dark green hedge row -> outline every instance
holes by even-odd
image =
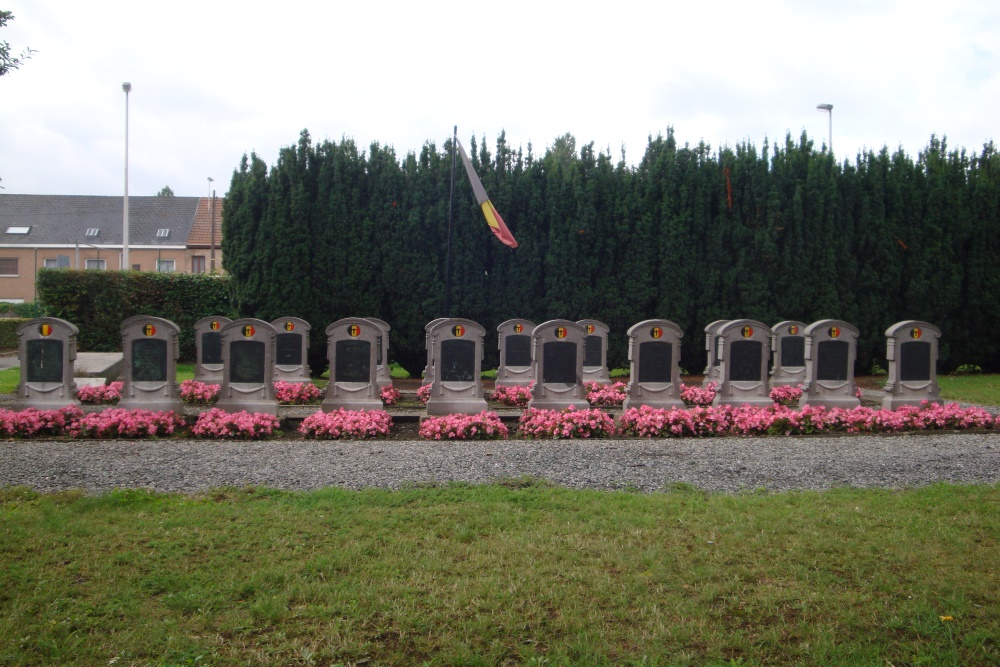
[[[180,326],[180,358],[192,361],[196,355],[193,325],[197,320],[207,316],[232,316],[229,276],[58,269],[41,269],[37,278],[38,300],[46,315],[67,320],[79,328],[78,350],[83,351],[121,351],[121,323],[130,316],[141,315],[162,317]]]
[[[16,349],[18,344],[16,331],[19,326],[29,320],[22,318],[2,318],[0,321],[0,349]]]

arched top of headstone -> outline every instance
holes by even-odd
[[[51,317],[43,317],[33,319],[18,326],[16,331],[18,336],[21,336],[22,331],[27,332],[33,327],[38,331],[40,336],[45,337],[50,334],[46,334],[39,328],[43,325],[48,325],[54,329],[56,328],[65,329],[71,336],[75,336],[80,332],[77,326],[63,319]]]
[[[660,319],[649,319],[635,324],[627,330],[627,337],[632,338],[644,337],[653,340],[657,340],[666,336],[668,331],[678,339],[683,338],[683,330],[676,324],[668,320]],[[661,330],[659,333],[654,330],[658,328]]]
[[[154,337],[161,338],[169,334],[176,336],[180,334],[180,327],[171,321],[163,318],[151,316],[138,315],[126,319],[121,324],[120,332],[123,336],[133,329],[138,328],[140,334],[149,337]]]
[[[577,321],[577,324],[583,327],[587,335],[602,335],[606,338],[610,330],[610,328],[604,323],[594,319],[584,319]]]
[[[801,321],[789,320],[779,322],[770,328],[774,336],[784,336],[788,335],[793,336],[804,336],[807,325]]]
[[[587,335],[584,327],[573,321],[562,319],[554,319],[539,324],[531,331],[531,335],[535,338],[542,337],[554,339],[565,338],[570,332],[580,340]],[[568,334],[560,336],[558,332],[559,327],[565,329]]]
[[[271,321],[270,323],[274,328],[277,333],[292,333],[301,334],[307,336],[311,329],[311,325],[303,319],[295,317],[282,317]]]
[[[326,337],[331,337],[335,335],[339,337],[345,336],[355,338],[362,337],[367,338],[371,335],[376,336],[381,335],[381,331],[379,326],[369,318],[352,317],[344,318],[332,323],[326,327],[325,331]],[[357,330],[351,330],[350,327],[357,327]]]
[[[484,337],[486,333],[485,329],[481,325],[474,321],[463,318],[441,318],[431,323],[434,324],[427,329],[429,335],[443,334],[447,338],[463,338],[471,336],[477,336]]]
[[[372,317],[366,317],[362,319],[366,319],[374,323],[381,329],[385,332],[391,331],[391,327],[383,320],[378,318]]]
[[[224,339],[228,337],[238,340],[242,339],[251,340],[261,340],[268,337],[273,342],[277,333],[274,327],[268,322],[254,318],[243,318],[234,320],[223,326],[220,331]]]
[[[853,325],[844,321],[833,319],[825,319],[813,323],[807,326],[804,332],[805,335],[816,340],[835,340],[844,338],[848,338],[855,341],[861,332]]]
[[[940,340],[941,334],[940,329],[933,325],[924,321],[912,320],[906,320],[891,325],[885,332],[885,337],[917,339],[925,340],[930,336]]]
[[[728,321],[721,325],[716,331],[716,335],[723,337],[730,335],[735,332],[738,337],[749,340],[760,340],[769,342],[772,331],[770,327],[759,321],[748,319],[737,319]]]
[[[530,335],[536,324],[528,320],[515,318],[507,320],[497,326],[497,332],[501,334]]]
[[[199,319],[194,324],[194,328],[199,331],[203,328],[208,330],[219,331],[227,324],[231,322],[231,318],[220,316],[210,316]],[[219,325],[213,327],[213,323],[217,323]]]
[[[705,327],[703,331],[707,334],[710,334],[714,332],[718,329],[723,325],[731,320],[721,319],[712,322]]]

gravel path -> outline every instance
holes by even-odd
[[[530,441],[517,440],[444,444],[424,441],[366,441],[324,442],[293,440],[255,442],[153,441],[0,441],[0,485],[24,485],[46,492],[76,488],[95,493],[123,487],[193,493],[220,486],[260,485],[292,490],[315,489],[328,486],[397,488],[410,483],[458,481],[484,483],[512,477],[531,476],[574,488],[659,490],[679,482],[714,491],[821,489],[839,486],[893,488],[919,486],[941,481],[959,483],[1000,483],[1000,433],[949,433],[876,436],[741,438],[666,440]]]

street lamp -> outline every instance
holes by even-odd
[[[829,137],[828,142],[830,150],[832,154],[832,113],[833,105],[828,103],[825,103],[817,105],[817,110],[825,111],[829,113]]]
[[[129,82],[122,83],[122,88],[125,93],[126,97],[125,136],[125,163],[124,196],[123,231],[123,240],[122,263],[121,270],[129,270],[129,257],[128,253],[129,245],[129,213],[128,190],[128,102],[129,94],[132,88]]]
[[[214,179],[211,177],[207,177],[208,185],[208,197],[211,197],[211,191],[212,187],[211,184],[213,183]]]

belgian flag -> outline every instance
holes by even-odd
[[[518,244],[507,227],[487,195],[483,186],[474,169],[472,164],[461,143],[456,140],[459,151],[470,182],[474,191],[475,197],[482,211],[491,230],[501,242],[512,248],[516,248]]]

